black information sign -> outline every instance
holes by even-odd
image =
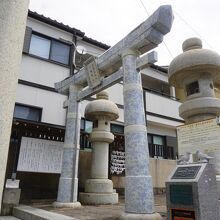
[[[171,179],[195,179],[198,173],[200,168],[202,167],[200,166],[184,166],[182,167],[178,167]]]
[[[192,185],[176,185],[172,184],[171,186],[170,184],[170,201],[172,204],[192,206],[193,204],[193,198]]]
[[[195,216],[195,212],[191,210],[185,210],[179,209],[181,210],[177,209],[171,209],[171,220],[196,220]]]

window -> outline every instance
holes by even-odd
[[[20,104],[15,104],[14,113],[13,117],[23,119],[34,121],[38,121],[37,122],[41,121],[42,109],[37,107],[28,106]]]
[[[111,132],[113,133],[124,134],[124,126],[115,124],[111,124]]]
[[[93,126],[93,122],[91,121],[87,121],[86,119],[85,124],[85,132],[87,133],[91,133],[92,131]]]
[[[165,136],[150,134],[148,134],[148,142],[149,144],[160,145],[165,145],[166,140],[165,142]]]
[[[65,44],[56,40],[52,39],[37,35],[38,34],[32,34],[31,39],[29,51],[30,54],[38,56],[42,58],[50,60],[67,65],[69,64],[70,46],[71,45]]]
[[[191,83],[187,85],[186,86],[186,92],[187,96],[197,93],[201,92],[200,91],[199,89],[199,85],[198,81],[196,81]]]
[[[29,53],[46,59],[50,59],[49,58],[50,47],[51,41],[47,39],[36,35],[32,35],[31,40]]]
[[[91,144],[88,139],[89,139],[89,133],[93,132],[92,131],[93,126],[93,122],[92,121],[84,120],[86,119],[81,119],[80,128],[81,132],[80,133],[80,148],[82,149],[87,148],[91,148]]]
[[[70,46],[57,41],[52,41],[51,50],[51,60],[65,64],[68,64],[69,62],[69,58]]]
[[[153,144],[158,145],[164,145],[164,137],[162,136],[153,136]]]

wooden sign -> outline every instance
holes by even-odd
[[[193,210],[189,210],[175,209],[171,209],[171,220],[196,220],[195,216],[195,212]]]

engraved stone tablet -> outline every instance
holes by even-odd
[[[197,174],[198,173],[201,166],[188,166],[186,167],[178,167],[173,176],[172,175],[172,179],[195,179]]]
[[[94,58],[92,57],[88,59],[85,63],[85,67],[87,71],[87,80],[89,87],[93,88],[101,84],[101,78],[98,67],[97,68],[97,64]]]

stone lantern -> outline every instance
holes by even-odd
[[[182,49],[183,49],[183,53],[177,56],[171,63],[169,67],[169,80],[170,84],[178,88],[184,89],[186,99],[179,108],[179,113],[181,117],[185,120],[186,124],[205,120],[213,118],[220,115],[220,100],[215,97],[214,87],[214,83],[220,83],[220,57],[217,53],[207,49],[202,49],[202,41],[197,38],[190,38],[183,42]],[[211,150],[207,153],[214,157],[213,163],[215,164],[215,168],[217,176],[218,184],[218,191],[220,192],[220,150],[215,150]]]
[[[109,144],[113,142],[114,136],[110,131],[110,121],[115,120],[119,117],[119,111],[117,106],[113,102],[108,100],[108,96],[107,92],[103,91],[97,94],[97,99],[91,102],[86,106],[85,113],[86,118],[93,121],[93,129],[90,135],[89,139],[92,145],[92,154],[91,175],[90,179],[87,179],[85,185],[85,193],[80,193],[80,201],[84,204],[98,205],[101,204],[114,204],[118,203],[118,194],[114,192],[113,187],[112,181],[108,179],[108,172],[109,150]]]
[[[169,67],[169,80],[170,84],[178,88],[183,88],[185,92],[186,96],[186,101],[180,106],[179,111],[180,116],[185,120],[187,124],[212,118],[216,116],[220,115],[220,100],[215,97],[214,88],[213,84],[220,81],[220,56],[216,53],[210,50],[202,48],[202,43],[200,39],[196,38],[191,38],[184,41],[182,47],[183,53],[176,57],[171,63]]]

